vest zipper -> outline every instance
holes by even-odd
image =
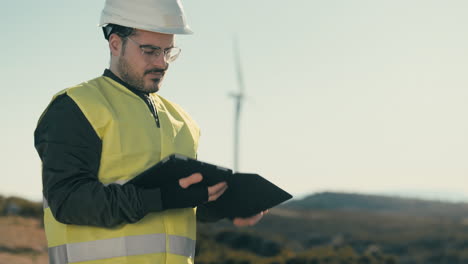
[[[160,122],[156,107],[155,106],[153,101],[149,95],[145,94],[139,94],[142,99],[144,100],[153,116],[155,120],[155,122],[158,128],[160,128]]]
[[[156,124],[159,129],[160,127],[160,122],[159,117],[157,111],[157,110],[153,101],[149,95],[145,95],[151,106],[152,112],[155,119]]]

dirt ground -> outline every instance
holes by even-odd
[[[39,220],[13,216],[9,216],[7,217],[0,217],[0,264],[47,264],[48,261],[46,240],[44,231]]]

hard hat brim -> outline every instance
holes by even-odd
[[[193,34],[193,31],[188,26],[185,22],[185,17],[181,16],[166,16],[166,20],[170,22],[163,25],[165,26],[160,26],[153,24],[149,21],[145,23],[141,21],[134,21],[138,19],[134,19],[115,14],[110,13],[103,10],[100,21],[99,25],[97,26],[102,27],[108,24],[115,24],[123,26],[154,32],[166,34]]]
[[[139,27],[128,25],[122,25],[120,22],[119,26],[120,25],[137,29],[153,32],[165,34],[174,34],[189,35],[194,33],[189,27],[172,29],[162,28],[147,27],[137,26]],[[98,27],[103,27],[112,22],[107,22],[109,23],[102,23],[98,24]],[[113,24],[118,24],[116,23],[112,23]]]

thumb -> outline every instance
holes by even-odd
[[[190,185],[198,183],[202,181],[203,180],[203,176],[199,173],[195,173],[187,177],[183,178],[179,180],[179,185],[183,188],[185,189],[189,187]]]

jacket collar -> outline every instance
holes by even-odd
[[[137,95],[141,96],[142,95],[148,95],[148,93],[144,92],[141,91],[134,88],[130,85],[122,80],[117,76],[110,70],[109,69],[105,69],[103,76],[108,77],[112,79],[125,87]]]

